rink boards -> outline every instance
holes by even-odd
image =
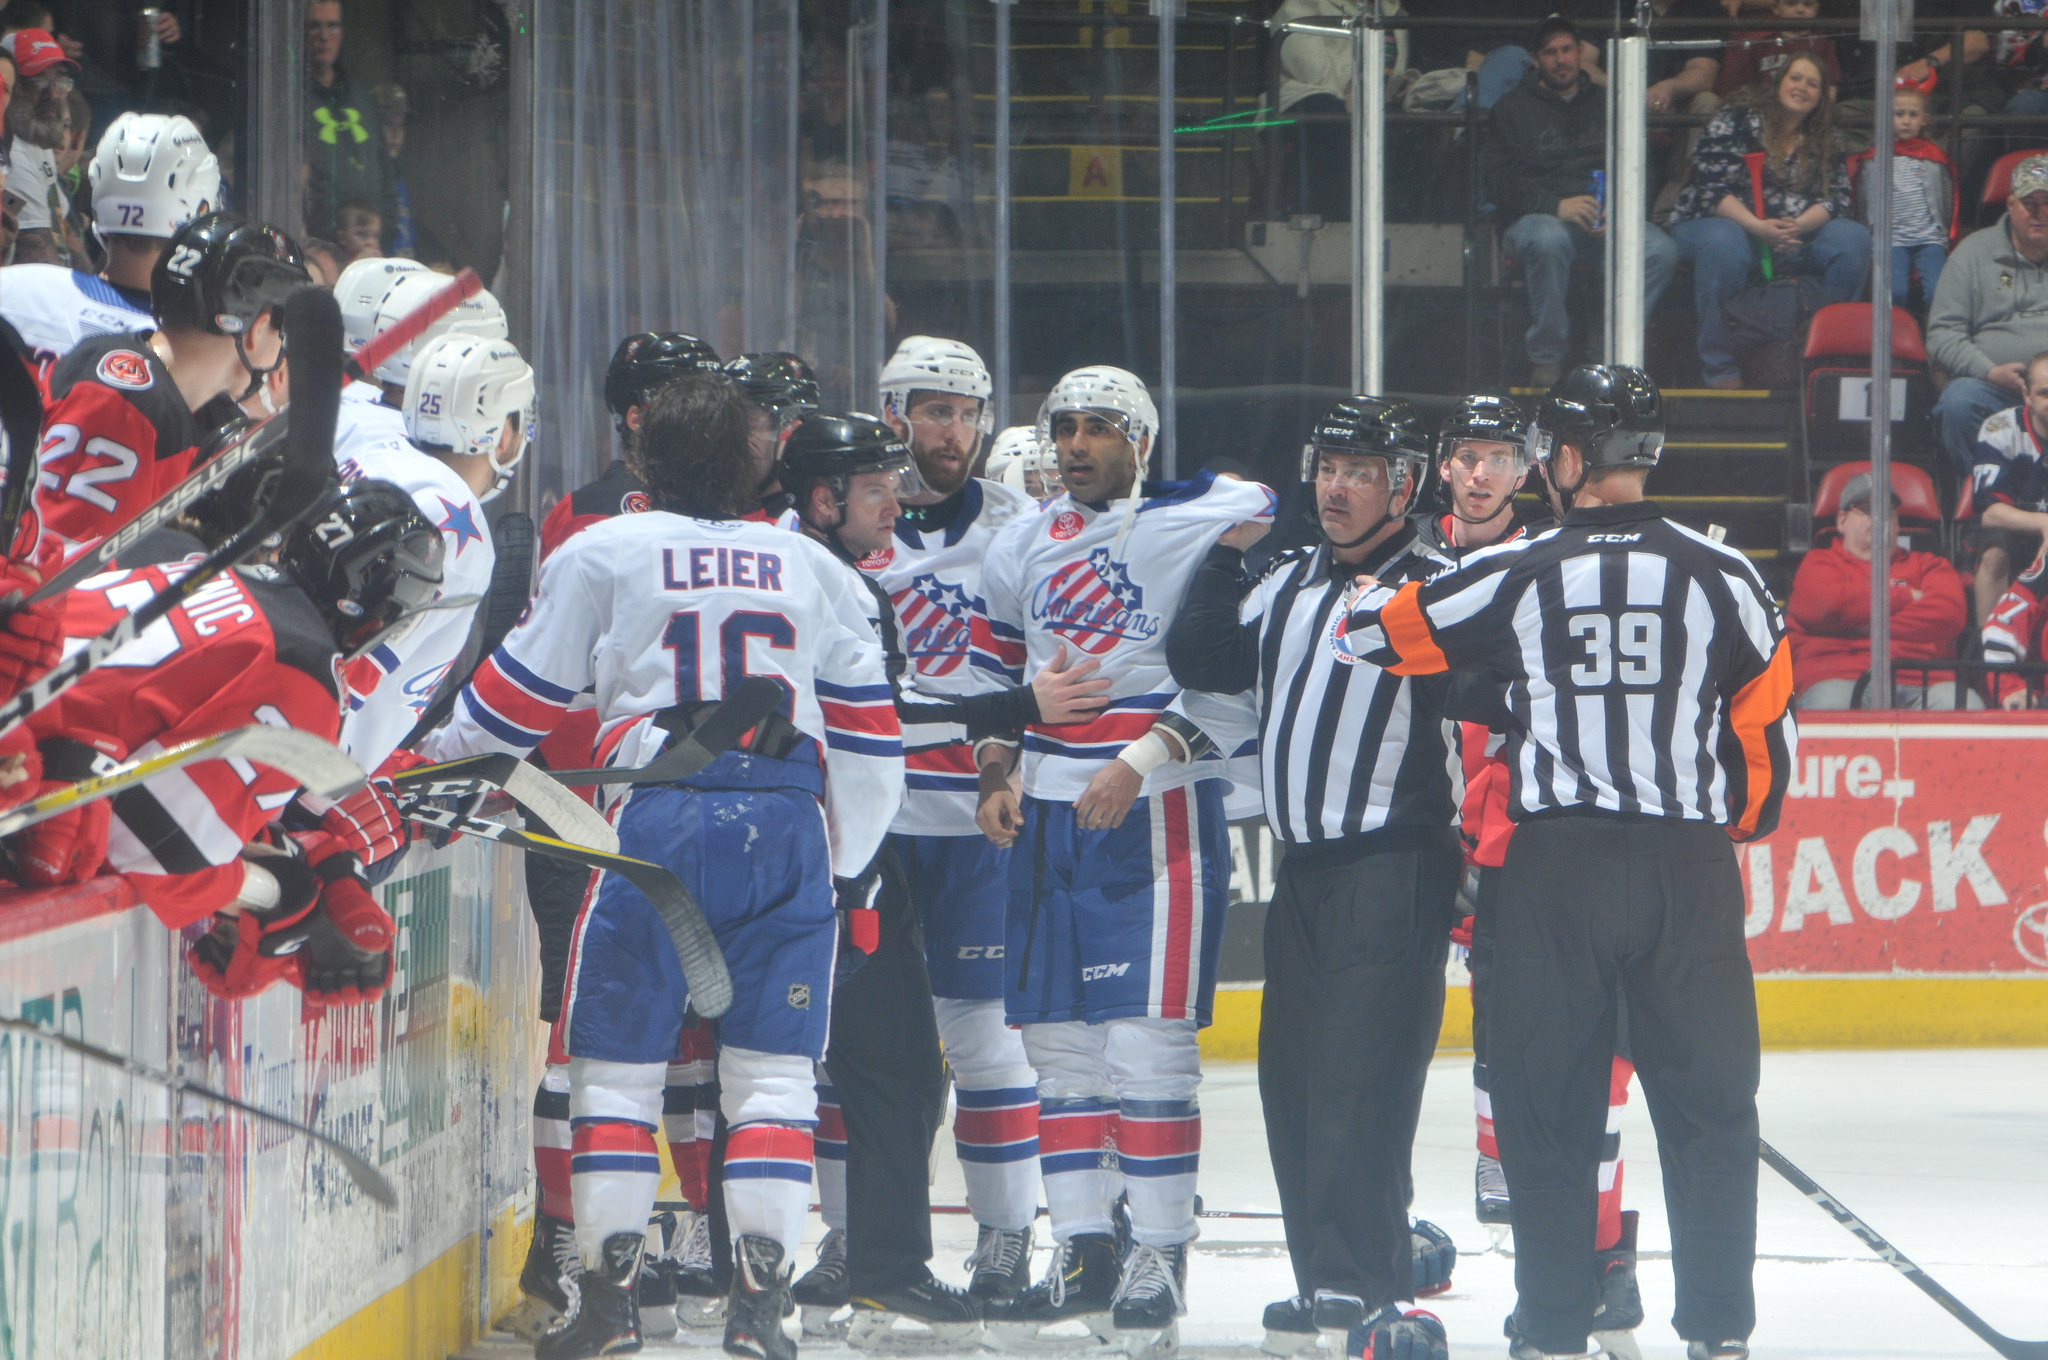
[[[301,1018],[298,993],[284,985],[240,1005],[212,1001],[176,957],[181,944],[111,878],[66,891],[0,898],[0,1005],[311,1125],[361,1151],[397,1188],[399,1208],[381,1212],[309,1141],[187,1099],[177,1106],[150,1084],[78,1060],[51,1045],[0,1034],[0,1127],[8,1151],[0,1178],[0,1357],[35,1357],[441,1357],[470,1344],[483,1317],[510,1304],[527,1226],[514,1220],[529,1183],[528,1108],[537,1071],[534,940],[515,853],[465,840],[441,852],[415,847],[378,891],[400,929],[394,984],[379,1004]]]

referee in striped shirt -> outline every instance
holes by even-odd
[[[1444,1355],[1442,1327],[1392,1307],[1417,1293],[1408,1212],[1412,1142],[1444,1005],[1444,969],[1460,862],[1442,706],[1449,684],[1441,677],[1414,681],[1334,653],[1328,642],[1355,574],[1422,580],[1450,563],[1426,551],[1407,515],[1431,473],[1431,448],[1412,405],[1362,396],[1343,401],[1316,425],[1305,453],[1304,479],[1313,479],[1321,543],[1279,554],[1247,595],[1241,551],[1218,545],[1197,571],[1167,640],[1173,678],[1188,690],[1256,694],[1265,810],[1274,835],[1286,844],[1264,930],[1265,982],[1259,1041],[1259,1091],[1299,1297],[1266,1310],[1271,1333],[1354,1337],[1348,1353]],[[1428,1247],[1434,1228],[1418,1224],[1425,1285],[1448,1282],[1448,1253]]]
[[[1371,581],[1332,647],[1400,674],[1473,673],[1507,685],[1510,816],[1518,823],[1503,869],[1493,996],[1492,1097],[1497,1140],[1511,1195],[1519,1301],[1508,1327],[1515,1360],[1585,1353],[1600,1287],[1593,1246],[1617,992],[1626,996],[1633,1054],[1657,1131],[1673,1242],[1677,1328],[1692,1360],[1740,1360],[1753,1326],[1759,1036],[1733,847],[1773,830],[1794,754],[1791,663],[1778,611],[1743,555],[1660,516],[1642,490],[1663,444],[1660,395],[1640,370],[1583,366],[1568,372],[1543,400],[1529,445],[1562,523],[1554,531],[1470,555],[1453,574],[1390,591]]]

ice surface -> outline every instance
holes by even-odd
[[[1766,1053],[1760,1102],[1765,1137],[1994,1327],[2021,1339],[2048,1339],[2048,1049]],[[1994,1353],[1767,1168],[1762,1167],[1757,1281],[1759,1324],[1752,1342],[1758,1360],[1912,1357],[1916,1360],[1974,1360]],[[1190,1313],[1182,1328],[1184,1354],[1219,1357],[1256,1356],[1263,1305],[1294,1291],[1277,1220],[1206,1220],[1191,1264]],[[1442,1225],[1466,1253],[1486,1247],[1489,1235],[1472,1217],[1473,1132],[1468,1059],[1446,1056],[1432,1068],[1415,1154],[1416,1212]],[[1205,1118],[1201,1186],[1206,1209],[1277,1210],[1251,1064],[1216,1064],[1207,1073],[1201,1095]],[[1669,1326],[1672,1284],[1654,1138],[1638,1082],[1624,1116],[1625,1206],[1642,1210],[1640,1277],[1648,1316],[1638,1341],[1651,1360],[1681,1360],[1683,1347]],[[1499,1325],[1513,1303],[1511,1257],[1493,1252],[1460,1258],[1453,1291],[1428,1304],[1446,1322],[1456,1360],[1505,1355]],[[974,1224],[962,1215],[935,1218],[936,1272],[964,1284],[960,1263],[974,1245]],[[961,1204],[963,1188],[947,1134],[942,1134],[934,1204]],[[648,1355],[718,1346],[716,1333],[648,1345]],[[523,1356],[527,1350],[501,1336],[470,1352],[478,1360]],[[798,1265],[807,1268],[822,1228],[814,1215]],[[804,1355],[844,1360],[850,1349],[805,1346]]]

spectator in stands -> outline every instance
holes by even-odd
[[[1911,279],[1919,277],[1922,315],[1931,301],[1960,219],[1954,168],[1939,146],[1921,136],[1927,121],[1927,94],[1915,86],[1901,86],[1893,92],[1894,141],[1891,240],[1892,297],[1895,305],[1906,307]],[[1875,226],[1874,179],[1868,172],[1875,153],[1865,150],[1849,158],[1850,174],[1866,225]]]
[[[1283,26],[1298,19],[1334,23],[1354,18],[1366,7],[1358,0],[1284,0],[1268,22],[1271,31],[1283,35],[1280,45],[1281,78],[1276,107],[1292,117],[1313,116],[1317,121],[1298,121],[1293,128],[1297,148],[1295,212],[1322,216],[1326,222],[1350,220],[1350,159],[1348,114],[1352,106],[1350,37],[1342,35],[1325,37],[1310,33],[1285,33]],[[1408,70],[1409,31],[1397,28],[1382,33],[1389,103],[1397,102],[1416,75]],[[1401,0],[1379,0],[1379,13],[1386,17],[1403,13]]]
[[[402,258],[417,258],[418,242],[402,162],[409,112],[409,100],[403,87],[394,83],[379,88],[377,93],[383,154],[384,179],[392,218],[386,223],[391,234],[386,254]]]
[[[1741,89],[1754,84],[1774,85],[1789,60],[1800,55],[1811,56],[1824,72],[1830,89],[1841,87],[1841,73],[1834,40],[1830,36],[1803,31],[1773,30],[1730,32],[1714,90],[1725,99]],[[1771,12],[1779,19],[1791,22],[1815,19],[1819,12],[1819,0],[1777,0]]]
[[[2048,349],[2048,153],[2025,160],[2015,169],[2004,218],[1970,235],[1953,252],[1943,270],[1929,312],[1926,339],[1931,358],[1951,376],[1935,403],[1933,418],[1936,434],[1959,476],[1971,474],[1977,436],[1987,419],[2025,395],[2024,367],[2033,356]]]
[[[1724,102],[1716,87],[1722,64],[1719,56],[1686,49],[1661,49],[1653,45],[1648,60],[1646,102],[1649,115],[1678,114],[1702,118],[1710,117]],[[1660,224],[1667,223],[1686,176],[1701,130],[1698,126],[1669,130],[1669,149],[1662,168],[1664,181],[1655,196],[1650,217]],[[1658,18],[1690,19],[1726,17],[1726,12],[1718,0],[1653,0],[1652,7]],[[1679,32],[1682,39],[1696,40],[1709,35],[1699,32]]]
[[[5,205],[19,225],[14,263],[70,263],[60,229],[68,206],[57,183],[56,152],[63,146],[69,123],[68,101],[78,70],[46,30],[19,29],[0,39],[0,49],[11,57],[18,73],[6,106],[8,172]]]
[[[1892,658],[1901,661],[1952,658],[1967,619],[1961,577],[1943,556],[1898,547],[1897,494],[1881,526],[1872,517],[1872,481],[1868,473],[1858,473],[1843,488],[1836,523],[1837,538],[1807,553],[1796,574],[1786,615],[1792,650],[1796,708],[1841,709],[1869,706],[1871,561],[1875,543],[1888,546],[1892,564],[1889,621]],[[1924,690],[1918,673],[1908,671],[1894,687],[1894,704],[1902,708],[1958,708],[1958,688],[1952,674],[1932,673]],[[1966,707],[1982,708],[1982,699],[1965,690]]]
[[[1712,117],[1696,149],[1689,179],[1673,212],[1671,235],[1694,268],[1699,350],[1705,385],[1728,390],[1743,382],[1722,307],[1745,286],[1758,255],[1768,251],[1776,274],[1817,274],[1828,303],[1852,300],[1862,292],[1870,262],[1869,231],[1849,215],[1852,204],[1845,159],[1833,129],[1833,87],[1812,55],[1789,58],[1772,85],[1746,87]]]
[[[1561,376],[1571,327],[1565,297],[1574,260],[1598,261],[1597,245],[1606,228],[1605,203],[1596,194],[1595,172],[1604,172],[1606,161],[1606,108],[1581,66],[1581,37],[1570,20],[1553,14],[1539,25],[1534,46],[1535,64],[1519,85],[1502,96],[1489,113],[1487,147],[1491,196],[1507,226],[1503,250],[1522,265],[1532,317],[1526,336],[1531,385],[1547,388]],[[1653,309],[1677,266],[1678,250],[1660,228],[1646,223],[1644,275],[1645,310]]]
[[[2025,399],[2018,405],[1998,412],[1983,421],[1975,444],[1972,472],[1979,523],[1970,530],[1970,541],[1978,556],[1975,585],[1978,618],[1987,618],[2016,571],[2042,553],[2048,517],[2048,467],[2044,467],[2042,438],[2038,431],[2048,430],[2048,352],[2030,358],[2023,372]]]
[[[376,206],[384,202],[382,143],[372,134],[378,111],[373,100],[348,77],[340,61],[343,42],[343,10],[341,0],[309,0],[304,9],[307,73],[304,143],[307,169],[305,227],[309,234],[337,237],[337,208],[344,202],[359,199]]]
[[[341,204],[336,211],[336,243],[341,249],[345,265],[361,259],[382,257],[383,219],[376,205],[364,200],[350,200]]]
[[[2037,557],[1985,615],[1981,633],[1984,661],[1989,665],[2042,664],[2048,657],[2048,594],[2048,554]],[[2028,678],[2006,671],[1987,673],[1987,689],[2005,710],[2017,710],[2037,706],[2042,679],[2037,673],[2030,686]]]

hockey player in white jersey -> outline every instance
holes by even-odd
[[[723,1186],[736,1254],[725,1341],[728,1353],[791,1360],[796,1346],[784,1335],[792,1260],[808,1206],[816,1103],[812,1065],[825,1051],[837,930],[833,876],[855,876],[873,859],[902,796],[901,740],[880,644],[865,620],[864,586],[829,549],[804,536],[738,518],[754,504],[744,399],[723,377],[692,374],[656,394],[643,427],[652,510],[599,522],[567,540],[545,563],[533,609],[466,686],[450,723],[422,745],[437,760],[491,750],[527,755],[586,688],[594,688],[610,763],[642,766],[748,676],[771,676],[788,689],[788,702],[747,740],[682,785],[632,787],[614,808],[622,852],[669,866],[702,906],[730,967],[736,1000],[720,1021],[720,1102],[729,1127]],[[570,1062],[575,1240],[585,1269],[571,1315],[535,1348],[540,1360],[570,1360],[637,1349],[636,1280],[660,1170],[654,1140],[662,1115],[662,1089],[690,999],[674,949],[654,907],[624,880],[606,875],[579,919],[562,1023]]]
[[[986,478],[1022,492],[1034,502],[1041,502],[1060,491],[1056,451],[1040,443],[1036,425],[1011,426],[996,435],[986,462]]]
[[[1041,1166],[1056,1251],[1043,1281],[989,1317],[995,1343],[1028,1346],[1043,1328],[1076,1319],[1140,1357],[1171,1354],[1184,1298],[1199,1146],[1197,1029],[1209,1021],[1229,869],[1220,772],[1200,695],[1181,696],[1164,659],[1165,636],[1193,570],[1211,545],[1243,522],[1270,523],[1276,500],[1267,487],[1202,474],[1182,484],[1143,481],[1159,420],[1143,384],[1124,370],[1102,367],[1067,374],[1041,409],[1040,439],[1057,442],[1064,493],[999,533],[985,564],[973,659],[1015,679],[1033,675],[1065,645],[1100,661],[1113,686],[1111,707],[1088,723],[1032,726],[1023,739],[1022,805],[1007,785],[1008,761],[982,755],[980,824],[993,840],[1018,844],[1010,865],[1004,1000],[1038,1077]],[[1114,1203],[1128,1194],[1130,1247],[1119,1261]]]
[[[42,376],[84,338],[154,330],[150,292],[151,273],[171,236],[185,224],[219,206],[219,166],[196,126],[185,116],[123,113],[108,128],[87,168],[94,212],[93,231],[107,251],[107,267],[98,275],[46,263],[11,266],[0,289],[0,314],[17,328]]]

